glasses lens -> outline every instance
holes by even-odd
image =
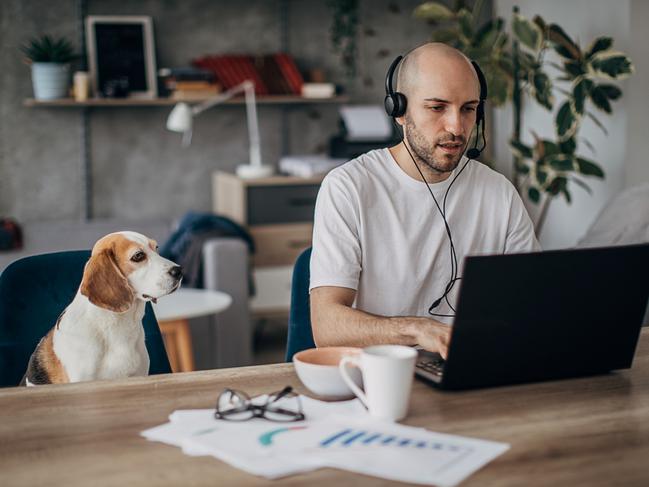
[[[250,399],[245,393],[238,391],[226,389],[219,396],[216,407],[216,415],[218,418],[236,421],[240,421],[252,418],[253,412],[249,407],[250,403]]]
[[[297,421],[304,419],[301,403],[298,395],[292,392],[287,393],[284,391],[279,392],[271,395],[270,396],[264,411],[264,417],[272,421],[284,422]],[[278,395],[282,396],[278,399]]]

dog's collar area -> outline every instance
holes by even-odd
[[[146,294],[142,294],[143,299],[151,301],[154,303],[157,303],[157,298],[150,296]]]

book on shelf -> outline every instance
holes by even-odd
[[[254,81],[255,86],[255,94],[260,95],[301,95],[304,82],[301,74],[292,56],[284,53],[276,53],[267,55],[254,56],[250,55],[214,55],[204,56],[193,61],[194,66],[199,69],[210,71],[226,91],[247,79]]]

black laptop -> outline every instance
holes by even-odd
[[[600,374],[631,367],[649,296],[649,244],[553,251],[533,253],[466,257],[447,360],[443,361],[438,354],[420,351],[415,374],[442,389],[466,389]]]

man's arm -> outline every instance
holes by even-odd
[[[380,344],[418,345],[427,350],[440,353],[446,359],[450,335],[450,327],[435,320],[423,317],[387,317],[370,314],[351,307],[356,295],[356,290],[340,287],[325,286],[312,289],[310,296],[311,318],[314,340],[317,346],[353,346],[362,347]]]

